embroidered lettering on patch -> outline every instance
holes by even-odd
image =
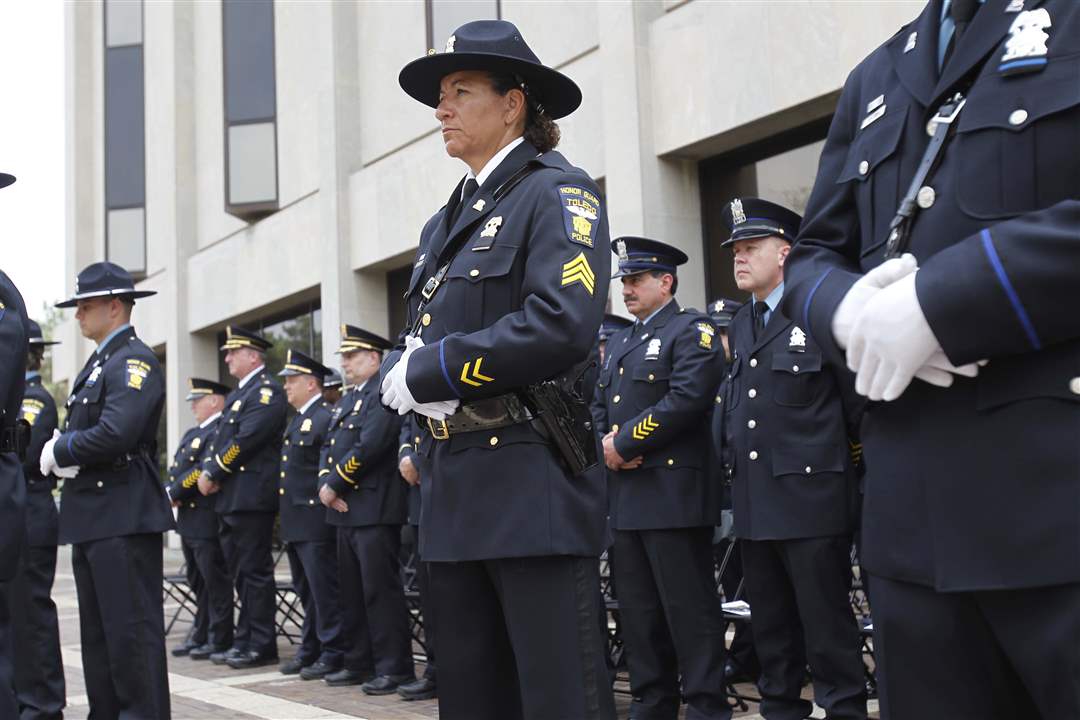
[[[147,363],[141,360],[135,359],[127,359],[126,364],[127,386],[136,390],[142,390],[145,379],[148,377],[152,367]]]
[[[594,246],[593,234],[599,221],[600,201],[593,193],[579,186],[565,185],[558,188],[560,200],[564,210],[564,222],[569,241],[591,248]]]

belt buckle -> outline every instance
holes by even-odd
[[[425,301],[430,300],[439,285],[439,281],[437,276],[432,276],[426,283],[421,293]]]
[[[427,422],[429,430],[436,440],[447,440],[450,436],[447,424],[445,420],[435,420],[428,417]]]
[[[953,99],[941,106],[930,122],[935,124],[935,128],[937,123],[947,124],[951,124],[966,103],[966,98],[958,94]],[[942,113],[950,105],[954,106],[944,114]]]

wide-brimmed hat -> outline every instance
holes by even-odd
[[[61,341],[49,340],[44,339],[42,330],[39,324],[35,321],[31,319],[29,322],[29,327],[28,342],[30,346],[35,347],[55,345]]]
[[[12,184],[16,181],[16,177],[12,175],[5,173],[0,172],[0,188],[6,187]]]
[[[451,73],[467,70],[479,70],[506,73],[517,76],[525,86],[526,94],[543,113],[554,119],[569,115],[580,105],[582,97],[580,89],[573,80],[559,72],[544,65],[527,45],[518,29],[510,22],[498,20],[480,20],[461,25],[447,41],[444,52],[438,54],[433,50],[426,56],[413,61],[406,65],[399,74],[399,85],[413,98],[433,108],[438,106],[441,80]]]
[[[133,299],[155,295],[157,291],[147,290],[136,290],[131,274],[119,265],[109,262],[96,262],[86,267],[77,275],[75,294],[68,299],[54,304],[58,308],[75,307],[79,300],[96,297],[117,296]]]

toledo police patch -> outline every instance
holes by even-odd
[[[126,364],[127,386],[136,390],[142,390],[144,381],[148,376],[151,370],[151,366],[147,363],[141,360],[135,359],[128,359]]]
[[[600,201],[595,195],[585,188],[573,185],[563,185],[558,187],[559,196],[564,212],[564,223],[568,238],[571,242],[583,245],[590,248],[594,247],[593,233],[599,220]]]

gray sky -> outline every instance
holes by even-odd
[[[0,266],[22,291],[31,317],[40,318],[43,303],[60,299],[64,292],[65,177],[63,3],[59,0],[0,0],[0,170],[17,176],[17,183],[0,191]]]

